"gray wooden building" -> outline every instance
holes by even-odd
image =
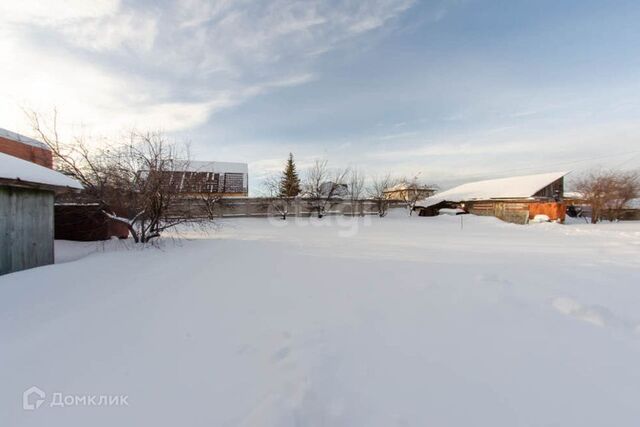
[[[77,181],[51,169],[4,153],[0,153],[0,275],[35,267],[54,263],[54,196],[56,192],[78,190],[83,187]]]

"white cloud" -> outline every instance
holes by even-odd
[[[0,68],[0,93],[6,101],[0,108],[1,126],[21,130],[25,128],[20,107],[48,110],[57,105],[64,118],[100,132],[117,131],[120,126],[161,127],[169,131],[187,129],[205,122],[211,114],[270,90],[303,84],[318,77],[314,70],[315,53],[328,51],[357,35],[384,25],[412,5],[413,0],[341,1],[337,2],[282,0],[256,2],[193,0],[166,3],[161,9],[157,5],[113,0],[24,0],[0,3],[0,50],[9,63]]]
[[[127,12],[87,19],[58,27],[59,31],[73,44],[78,47],[95,51],[111,51],[124,48],[135,51],[150,51],[158,33],[157,22],[152,14],[146,15],[142,13]]]
[[[48,25],[64,23],[89,18],[95,18],[116,13],[120,5],[120,0],[94,0],[90,1],[82,0],[22,0],[18,1],[7,1],[0,3],[0,15],[5,22],[22,23],[30,24],[35,23]]]

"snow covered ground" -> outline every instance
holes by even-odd
[[[165,243],[162,248],[128,249],[117,240],[100,244],[57,242],[59,264],[0,277],[0,426],[471,426],[638,426],[640,410],[640,223],[512,226],[492,218],[445,216],[434,218],[409,218],[396,214],[388,218],[297,220],[238,219],[225,221],[217,232],[187,232],[189,240]],[[33,385],[45,392],[44,403],[36,410],[22,410],[23,392]],[[126,404],[114,406],[82,404],[82,396],[127,396]],[[80,398],[77,405],[51,406],[54,396]]]

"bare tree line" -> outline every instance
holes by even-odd
[[[92,145],[84,137],[76,137],[67,142],[61,139],[58,130],[58,119],[56,110],[49,122],[36,112],[28,111],[28,115],[34,132],[52,151],[57,169],[81,182],[84,187],[85,197],[98,202],[104,214],[112,220],[125,225],[136,243],[146,243],[159,237],[165,230],[187,222],[197,221],[186,210],[178,215],[168,215],[179,198],[179,188],[170,182],[172,172],[176,171],[176,160],[180,159],[181,168],[189,158],[188,145],[168,141],[161,131],[145,132],[131,131],[127,137],[119,141],[105,141]]]
[[[293,197],[280,192],[280,177],[272,176],[265,179],[264,184],[265,191],[270,207],[285,220],[290,213],[296,197],[308,198],[311,202],[313,211],[318,218],[322,218],[338,201],[349,200],[353,216],[360,216],[364,215],[362,204],[363,199],[374,200],[378,216],[385,217],[391,202],[400,199],[390,197],[388,192],[396,186],[401,185],[401,197],[410,215],[418,200],[424,198],[424,187],[435,188],[435,186],[427,186],[420,181],[417,175],[409,179],[394,177],[390,174],[367,177],[358,167],[336,168],[329,167],[328,160],[316,160],[305,172],[300,195]]]
[[[83,183],[85,195],[98,202],[107,217],[125,225],[136,242],[145,243],[157,238],[166,230],[180,224],[202,221],[201,213],[196,217],[191,214],[188,204],[176,202],[184,200],[179,187],[170,181],[173,172],[182,171],[190,156],[188,145],[169,141],[160,131],[148,132],[132,131],[119,141],[105,141],[92,145],[84,137],[75,137],[67,142],[62,140],[58,132],[58,119],[56,111],[49,121],[34,112],[28,112],[33,131],[52,151],[57,169]],[[382,174],[368,177],[357,167],[331,168],[327,160],[316,160],[304,173],[299,194],[293,195],[282,192],[282,180],[275,176],[265,179],[266,201],[274,211],[284,219],[289,216],[297,196],[308,199],[316,216],[321,219],[339,202],[349,199],[352,216],[363,215],[362,199],[374,200],[378,216],[385,217],[392,200],[402,200],[410,216],[418,201],[425,198],[426,187],[417,174],[410,178]],[[591,207],[591,222],[595,223],[603,219],[618,220],[631,200],[640,198],[640,173],[636,171],[593,170],[574,180],[573,187],[580,195],[583,203]],[[200,200],[208,220],[214,218],[220,198],[218,194],[200,194]],[[394,198],[390,197],[389,192],[395,192]]]
[[[631,200],[640,198],[640,171],[600,170],[591,170],[573,181],[573,188],[579,195],[583,202],[591,208],[591,222],[594,224],[604,219],[612,221],[620,219],[621,215]]]
[[[79,135],[65,141],[58,132],[58,115],[54,109],[51,119],[32,111],[27,112],[33,131],[52,151],[57,169],[81,182],[84,186],[83,197],[97,202],[105,216],[126,226],[136,243],[145,243],[157,238],[165,231],[180,224],[191,223],[214,218],[221,197],[216,194],[199,194],[199,208],[193,213],[177,185],[171,181],[172,173],[182,171],[190,156],[188,146],[170,141],[160,131],[146,132],[131,131],[127,136],[116,141],[101,140],[97,144]],[[347,199],[351,201],[352,215],[364,215],[362,199],[366,197],[376,202],[377,213],[381,218],[387,214],[389,201],[385,191],[397,183],[405,180],[393,178],[389,175],[368,179],[359,168],[330,168],[327,160],[316,160],[305,172],[301,185],[301,196],[310,199],[314,215],[321,219],[337,203]],[[282,183],[275,176],[266,180],[267,199],[274,211],[285,220],[290,213],[296,197],[282,193]],[[407,206],[412,207],[411,201],[407,200]]]

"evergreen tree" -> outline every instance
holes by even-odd
[[[300,180],[297,173],[295,163],[291,152],[289,156],[284,170],[282,176],[280,183],[280,196],[285,197],[293,197],[297,196],[300,192]]]

